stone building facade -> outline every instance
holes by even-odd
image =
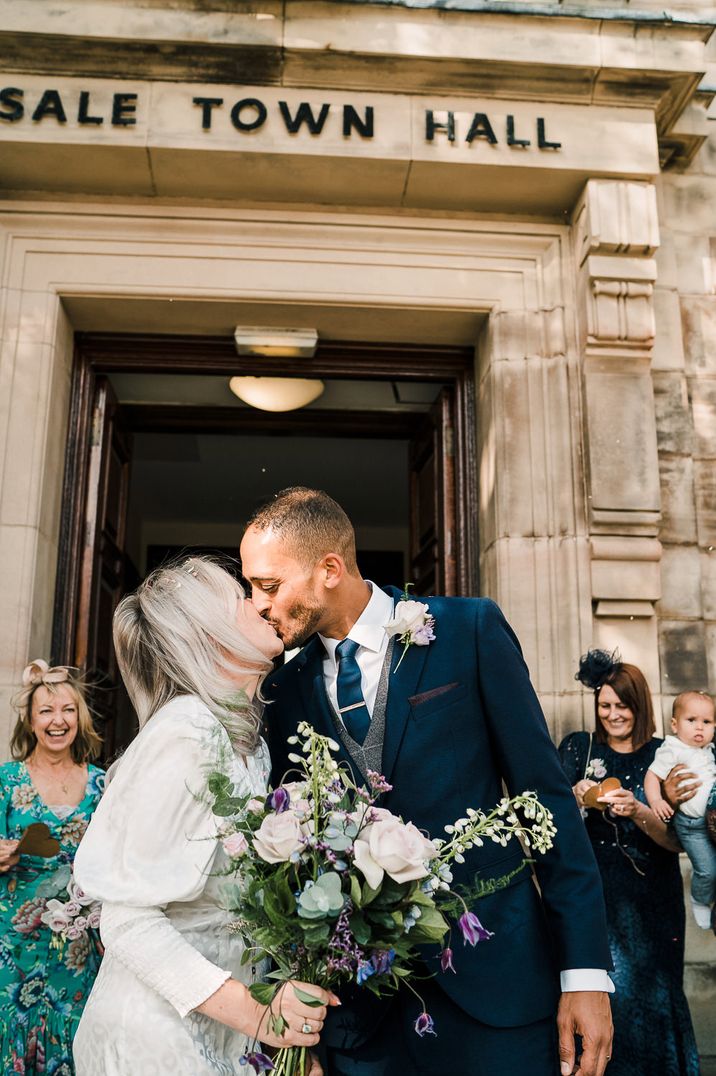
[[[59,565],[68,555],[68,448],[78,428],[77,352],[82,336],[112,335],[111,354],[140,338],[230,338],[237,324],[315,325],[331,341],[472,350],[471,399],[456,429],[475,481],[456,511],[472,560],[461,579],[499,601],[516,627],[555,738],[589,720],[591,701],[574,684],[575,661],[593,643],[615,648],[646,671],[661,715],[681,689],[716,689],[716,109],[716,43],[713,6],[705,0],[593,0],[589,2],[369,0],[226,3],[221,0],[36,0],[31,4],[0,0],[0,265],[0,680],[4,744],[10,728],[8,701],[27,658],[50,653],[68,607]],[[687,973],[703,1051],[716,1057],[714,946],[700,938]]]

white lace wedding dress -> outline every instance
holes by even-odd
[[[238,1076],[247,1038],[193,1011],[230,976],[248,984],[264,969],[242,964],[243,943],[226,929],[231,916],[221,908],[222,870],[227,861],[217,835],[218,821],[212,814],[206,794],[207,773],[218,768],[232,778],[239,794],[265,795],[269,768],[266,745],[245,762],[234,755],[225,730],[197,697],[183,696],[171,701],[155,714],[126,751],[82,841],[75,862],[75,876],[82,889],[103,903],[100,934],[107,951],[80,1023],[73,1048],[78,1076]]]

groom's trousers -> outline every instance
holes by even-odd
[[[365,1043],[346,1051],[328,1048],[326,1076],[444,1076],[447,1072],[466,1076],[517,1076],[520,1072],[533,1076],[559,1076],[559,1065],[556,1015],[526,1026],[499,1028],[487,1026],[474,1020],[457,1007],[441,989],[428,980],[416,984],[424,1000],[427,1012],[433,1017],[436,1034],[419,1037],[413,1028],[420,1011],[420,1002],[411,992],[402,989],[392,1002],[388,1013]]]

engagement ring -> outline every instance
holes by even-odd
[[[303,1034],[312,1034],[312,1025],[307,1021],[303,1023],[301,1030]]]

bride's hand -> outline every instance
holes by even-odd
[[[263,1043],[276,1047],[308,1047],[317,1045],[329,1005],[341,1004],[336,996],[315,985],[291,980],[283,984],[274,998],[270,1007],[265,1006],[257,1037]],[[320,999],[322,1003],[320,1006],[310,1006],[300,1000],[293,987]],[[286,1023],[282,1036],[278,1036],[272,1029],[271,1016],[277,1017],[280,1013]]]

